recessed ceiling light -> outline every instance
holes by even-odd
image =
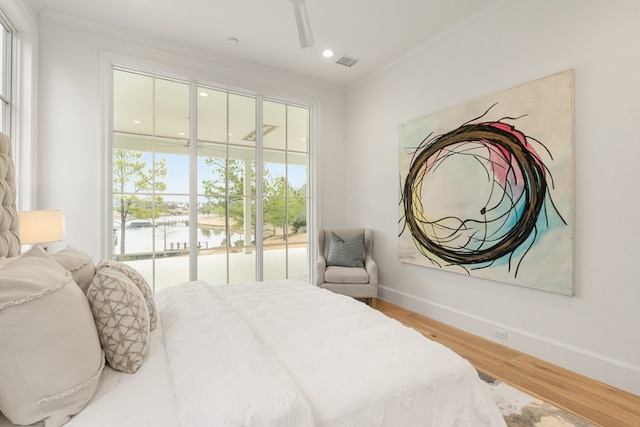
[[[183,136],[186,134],[183,132],[179,132],[178,134],[179,136]]]
[[[203,97],[207,97],[210,95],[206,92],[202,91],[203,92],[199,92],[199,96]]]
[[[133,123],[138,124],[142,123],[141,122],[140,120],[133,120]]]
[[[330,49],[327,49],[322,52],[323,57],[328,58],[332,57],[334,56],[334,52]]]

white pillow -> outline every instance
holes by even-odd
[[[89,255],[71,246],[68,246],[58,252],[50,255],[55,261],[71,273],[73,278],[76,283],[82,290],[85,294],[94,277],[96,269],[92,259]]]
[[[8,257],[10,258],[4,257],[0,257],[0,268],[4,267],[6,265],[16,259],[18,259],[15,257]]]
[[[109,364],[112,368],[125,373],[135,373],[144,362],[147,356],[150,330],[148,310],[143,296],[135,284],[123,274],[110,268],[104,267],[98,270],[87,292],[87,296],[95,322],[101,344]]]
[[[157,311],[155,297],[150,286],[140,273],[132,267],[124,263],[111,260],[103,260],[97,265],[96,269],[99,270],[102,268],[110,268],[123,274],[126,276],[135,284],[142,294],[145,300],[149,314],[150,324],[150,329],[151,331],[155,330],[157,323]]]
[[[93,395],[104,365],[104,359],[88,302],[83,293],[73,280],[71,274],[53,260],[40,247],[36,246],[0,270],[0,384],[0,410],[12,423],[29,425],[43,420],[47,426],[59,426],[68,421],[71,416],[81,411]]]

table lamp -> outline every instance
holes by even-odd
[[[52,242],[61,241],[65,233],[65,223],[64,212],[60,210],[38,210],[34,211],[24,211],[19,214],[21,244],[38,244],[46,250],[46,244]]]

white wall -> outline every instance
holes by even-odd
[[[349,88],[347,150],[350,166],[346,203],[350,222],[375,229],[374,255],[380,263],[381,297],[493,340],[492,329],[496,325],[508,330],[508,341],[497,341],[640,395],[640,280],[635,270],[640,260],[639,189],[640,135],[637,130],[640,116],[640,24],[640,2],[627,0],[525,0],[499,3],[493,9],[404,57],[369,79]],[[399,185],[398,158],[398,125],[411,119],[571,68],[575,69],[575,296],[567,297],[397,262],[397,245]]]
[[[100,228],[101,218],[105,211],[101,190],[104,184],[103,133],[101,110],[107,104],[101,93],[101,58],[130,57],[140,62],[152,62],[169,71],[212,82],[259,92],[263,94],[293,97],[307,101],[317,102],[320,126],[314,152],[320,161],[327,158],[344,159],[346,92],[343,87],[330,85],[249,64],[243,64],[219,58],[211,59],[211,55],[167,42],[145,38],[138,35],[121,33],[105,27],[74,21],[45,11],[40,15],[39,78],[39,114],[37,200],[39,209],[61,209],[65,211],[67,222],[67,237],[63,242],[49,245],[53,251],[70,244],[86,251],[97,261],[104,257],[102,250],[105,234]],[[342,205],[345,197],[343,160],[338,160],[336,167],[331,169],[331,173],[321,174],[316,183],[321,201],[319,216],[322,221],[332,223],[343,221],[345,209],[333,209],[329,207]]]

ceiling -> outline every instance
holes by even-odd
[[[198,49],[213,60],[222,56],[253,63],[343,86],[351,84],[376,71],[441,34],[468,21],[501,0],[305,0],[315,45],[304,49],[300,47],[293,8],[290,0],[27,0],[32,9],[73,16]],[[354,58],[359,61],[350,68],[335,62],[343,56]],[[329,59],[322,57],[322,51],[328,48],[334,50],[335,56]],[[231,36],[239,42],[233,45],[227,41]]]

